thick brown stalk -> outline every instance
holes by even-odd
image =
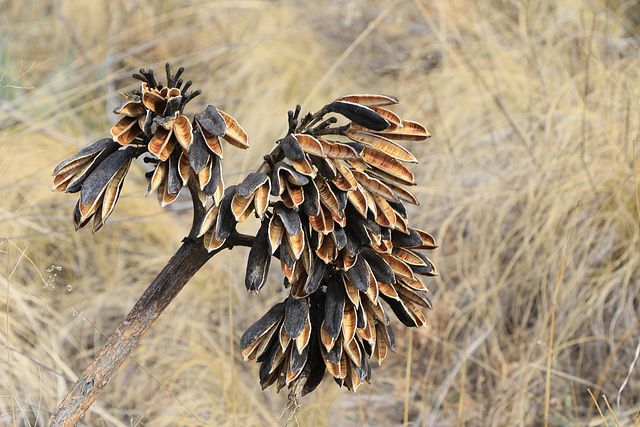
[[[222,250],[235,246],[248,246],[252,244],[253,237],[234,233],[221,248],[210,253],[204,248],[201,239],[186,238],[182,245],[141,297],[128,315],[79,378],[75,384],[58,406],[47,424],[50,426],[74,426],[88,409],[144,334],[191,278],[210,258]]]

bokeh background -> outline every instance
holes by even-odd
[[[205,92],[186,109],[192,114],[210,102],[233,115],[250,135],[250,150],[225,149],[225,183],[232,184],[257,166],[286,128],[286,112],[300,102],[305,111],[317,109],[340,95],[365,92],[393,94],[402,100],[396,112],[426,125],[433,138],[409,147],[421,162],[414,169],[421,206],[410,210],[413,226],[433,232],[441,247],[430,255],[442,274],[428,283],[434,305],[425,328],[410,331],[395,323],[398,348],[354,395],[327,379],[303,404],[292,425],[432,426],[543,425],[593,425],[636,424],[640,398],[640,368],[634,365],[640,347],[639,216],[634,169],[634,144],[640,122],[640,44],[637,3],[628,1],[402,0],[260,1],[0,0],[0,425],[43,425],[55,406],[177,247],[190,226],[189,199],[181,199],[165,210],[147,192],[142,165],[133,165],[115,212],[99,232],[73,231],[72,212],[75,196],[50,192],[52,168],[82,147],[105,136],[117,117],[111,112],[138,83],[129,77],[141,67],[163,70],[165,61],[186,68],[185,76]],[[284,425],[286,392],[260,391],[255,363],[243,363],[238,346],[242,332],[283,296],[282,279],[275,268],[259,296],[246,293],[243,278],[248,249],[239,248],[215,257],[192,280],[147,334],[84,418],[84,425],[111,426],[236,425],[249,426]]]

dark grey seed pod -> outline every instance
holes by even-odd
[[[278,351],[279,342],[278,344],[275,340],[274,342],[270,347],[267,353],[268,354],[264,361],[262,361],[259,371],[259,380],[261,385],[265,384],[269,378],[270,374],[273,373],[271,369],[276,355]],[[277,369],[274,370],[277,371]]]
[[[326,265],[323,260],[318,257],[314,256],[314,261],[311,269],[311,273],[308,277],[303,290],[305,294],[310,294],[316,291],[319,287],[324,276],[326,269]]]
[[[342,356],[343,347],[342,340],[337,340],[333,347],[328,353],[322,344],[320,347],[323,354],[324,354],[328,361],[334,364],[338,364]]]
[[[309,234],[309,240],[308,242],[312,250],[316,250],[320,248],[321,244],[319,237],[320,235],[317,231],[313,230],[311,230]]]
[[[289,250],[287,244],[282,244],[279,246],[280,254],[280,258],[283,263],[289,268],[293,268],[293,266],[295,262],[295,260]],[[285,277],[286,287],[288,286],[288,279],[289,278]]]
[[[347,250],[351,256],[355,256],[359,254],[362,250],[363,246],[362,242],[358,235],[354,233],[352,227],[349,227],[349,224],[347,224],[347,228],[345,228],[345,232],[347,240],[346,246]]]
[[[76,231],[77,230],[78,230],[86,225],[93,216],[93,214],[88,217],[83,221],[81,221],[82,219],[82,215],[80,209],[80,201],[79,199],[74,209],[73,218]]]
[[[293,339],[297,338],[305,328],[306,322],[309,315],[309,305],[307,297],[297,299],[290,296],[286,301],[284,324],[285,332]]]
[[[303,186],[309,183],[309,179],[306,175],[301,174],[292,166],[281,161],[275,164],[272,176],[272,183],[271,194],[274,196],[279,196],[282,191],[282,186],[281,179],[288,179],[284,176],[288,175],[290,180],[295,184]]]
[[[176,117],[175,113],[173,116],[158,116],[153,119],[154,123],[155,123],[159,126],[164,126],[176,118]]]
[[[362,303],[360,302],[357,307],[356,310],[356,327],[362,329],[364,329],[366,325],[366,314],[363,307]]]
[[[60,170],[71,163],[83,158],[94,156],[98,156],[103,153],[107,155],[118,149],[121,146],[111,138],[104,138],[84,148],[73,156],[60,163],[54,170],[52,175],[56,175]]]
[[[413,229],[409,229],[409,235],[403,233],[394,229],[391,233],[391,240],[394,246],[401,247],[409,248],[419,246],[422,244],[422,240],[419,234]]]
[[[86,179],[96,168],[104,159],[114,152],[119,148],[119,144],[109,138],[104,139],[109,141],[107,146],[98,154],[87,169],[87,170],[82,173],[82,175],[74,177],[72,181],[67,187],[65,192],[70,193],[75,193],[81,190],[83,184]]]
[[[266,216],[262,221],[261,226],[256,235],[248,257],[245,279],[245,285],[248,291],[256,293],[263,287],[266,281],[271,260],[271,254],[269,248],[268,234],[269,224],[269,220]]]
[[[153,121],[155,117],[155,113],[151,110],[147,110],[145,120],[143,126],[143,132],[146,136],[151,137],[152,135],[152,129]]]
[[[302,229],[302,225],[298,213],[292,209],[287,208],[281,201],[276,203],[274,210],[274,214],[277,214],[281,219],[285,227],[286,231],[290,236],[294,236],[299,234]]]
[[[121,167],[128,165],[135,154],[135,147],[127,147],[124,149],[115,151],[105,158],[86,179],[82,186],[81,196],[80,200],[83,205],[87,205],[102,193],[104,189],[110,181],[116,174]]]
[[[210,150],[202,133],[199,125],[196,121],[193,128],[193,137],[191,145],[189,147],[189,160],[192,167],[196,173],[200,173],[207,165],[210,154]]]
[[[367,270],[366,263],[364,257],[357,255],[356,261],[350,269],[345,272],[343,272],[355,288],[363,292],[366,292],[370,284],[370,278]]]
[[[372,349],[373,351],[371,344],[366,340],[362,340],[363,348],[366,353],[367,358],[372,356]]]
[[[198,122],[203,129],[212,134],[218,136],[223,136],[226,132],[226,123],[224,119],[215,106],[208,105],[206,109],[199,113],[194,116],[196,121]]]
[[[284,137],[281,143],[283,148],[284,154],[287,158],[293,161],[298,162],[303,160],[305,155],[296,137],[292,134],[288,134],[288,135]]]
[[[167,181],[167,187],[168,193],[173,194],[177,194],[181,189],[183,185],[182,180],[179,173],[179,162],[180,150],[174,150],[170,156],[168,160]]]
[[[330,184],[330,187],[335,196],[338,203],[338,209],[342,216],[344,216],[344,212],[345,208],[347,205],[348,199],[347,192],[339,189],[332,184]]]
[[[340,333],[343,319],[345,304],[345,291],[344,284],[332,277],[327,280],[327,283],[325,309],[325,326],[329,335],[335,339],[337,339]]]
[[[387,129],[389,126],[389,122],[382,116],[371,109],[362,105],[349,102],[339,101],[334,101],[323,108],[328,112],[333,112],[344,116],[355,123],[368,129],[376,131],[381,131]]]
[[[301,370],[304,366],[307,361],[309,353],[310,346],[308,343],[303,349],[301,353],[298,353],[297,349],[295,346],[291,349],[290,368],[290,372],[297,372]]]
[[[410,249],[405,249],[421,259],[424,264],[423,265],[417,264],[412,264],[408,262],[407,263],[413,271],[419,274],[429,275],[433,272],[434,266],[430,259],[421,253],[416,250]]]
[[[209,181],[203,189],[204,193],[209,196],[213,196],[217,190],[222,176],[222,172],[221,159],[216,155],[211,156],[212,165],[211,176]]]
[[[418,327],[415,321],[405,306],[401,301],[390,298],[383,294],[379,295],[385,300],[396,316],[405,326],[412,327]]]
[[[259,320],[249,327],[245,333],[242,336],[240,341],[241,349],[244,350],[252,344],[259,338],[265,334],[268,330],[278,322],[279,322],[284,314],[285,308],[285,302],[282,302],[275,305],[266,312]]]
[[[248,175],[245,178],[237,187],[237,191],[238,195],[243,197],[247,197],[254,193],[256,189],[265,183],[269,178],[267,174],[258,172],[253,172]]]
[[[432,309],[432,304],[430,300],[426,295],[425,291],[421,291],[411,288],[403,279],[397,279],[403,286],[396,286],[400,299],[411,300],[416,304]]]
[[[347,142],[346,144],[350,147],[359,155],[361,154],[364,149],[364,145],[356,142]]]
[[[388,314],[385,313],[385,325],[387,333],[388,339],[389,337],[389,347],[391,350],[395,352],[396,346],[395,337],[392,328],[390,324],[390,320]]]
[[[390,265],[378,255],[375,251],[370,248],[364,248],[360,254],[366,260],[372,271],[377,281],[388,284],[393,284],[395,281],[395,275]]]
[[[166,104],[165,110],[162,116],[174,118],[179,109],[182,103],[183,97],[181,96],[176,96],[169,99]]]
[[[336,246],[338,250],[338,251],[343,249],[347,244],[347,237],[345,232],[344,229],[337,224],[335,224],[334,227],[333,235]]]
[[[396,202],[392,201],[388,201],[388,203],[396,213],[397,213],[401,216],[406,219],[408,218],[406,208],[403,203],[403,202],[399,200]]]
[[[371,377],[371,370],[366,356],[364,350],[363,346],[358,339],[357,343],[360,349],[361,358],[358,366],[354,362],[352,366],[357,378],[361,381],[370,381]]]
[[[302,209],[307,215],[314,216],[318,215],[320,210],[320,204],[319,193],[315,183],[312,179],[308,184],[303,186],[303,190],[304,198],[302,204]]]
[[[330,181],[335,179],[337,175],[336,174],[335,166],[334,166],[329,162],[325,159],[314,155],[310,155],[309,157],[312,162],[316,167],[318,169],[318,173]]]
[[[231,208],[233,197],[236,193],[236,186],[234,185],[227,188],[221,201],[216,226],[216,236],[218,240],[225,240],[230,235],[236,224],[236,221]]]
[[[317,339],[313,339],[310,344],[311,346],[306,369],[309,368],[307,380],[303,388],[302,396],[310,393],[317,388],[317,386],[322,382],[326,370],[326,366],[321,356],[321,352]]]

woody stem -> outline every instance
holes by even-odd
[[[182,245],[142,295],[133,308],[93,360],[80,376],[73,387],[59,404],[48,422],[48,426],[74,426],[86,412],[112,377],[146,332],[198,270],[212,257],[223,250],[237,246],[252,246],[254,237],[233,232],[222,247],[209,253],[204,246],[201,238],[197,239],[192,236],[204,211],[200,201],[194,199],[194,224],[189,237],[185,238]]]

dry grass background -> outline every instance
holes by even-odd
[[[412,210],[413,225],[432,231],[442,245],[432,256],[442,275],[429,283],[434,304],[426,329],[409,331],[396,327],[399,350],[374,371],[373,383],[353,395],[328,380],[305,400],[296,420],[302,425],[542,425],[546,413],[551,425],[605,425],[586,389],[607,397],[621,424],[632,424],[640,407],[640,368],[632,369],[625,389],[617,395],[633,364],[640,337],[639,222],[634,183],[633,141],[640,125],[640,46],[630,2],[578,1],[513,1],[337,0],[315,5],[300,1],[110,1],[38,0],[30,2],[0,0],[0,308],[0,425],[43,425],[53,408],[178,246],[189,225],[187,200],[162,211],[153,198],[141,198],[147,188],[141,173],[132,170],[115,213],[97,234],[72,231],[73,196],[50,193],[50,173],[56,164],[85,145],[106,135],[121,97],[116,92],[134,89],[130,74],[140,67],[160,69],[166,61],[187,67],[186,76],[205,92],[188,111],[211,102],[234,115],[251,135],[247,153],[225,150],[225,181],[231,183],[253,168],[285,128],[286,111],[302,101],[304,109],[316,109],[343,93],[385,92],[401,98],[400,114],[425,124],[434,136],[425,143],[410,147],[421,162],[415,170],[421,207]],[[242,248],[217,256],[186,287],[128,359],[82,422],[88,425],[282,425],[286,394],[259,390],[256,365],[241,362],[239,335],[283,294],[276,271],[259,297],[245,293],[242,275],[248,251]],[[610,410],[604,409],[608,424],[614,424]]]

